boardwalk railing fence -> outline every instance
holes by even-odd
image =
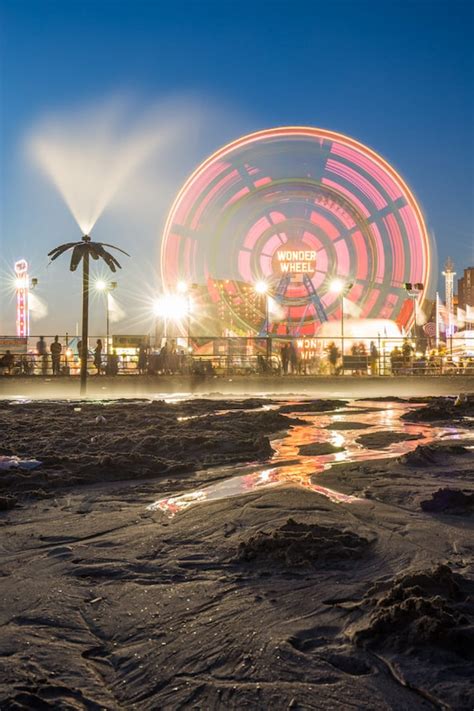
[[[428,338],[415,342],[402,338],[377,337],[371,341],[364,338],[334,338],[275,336],[267,337],[198,337],[171,339],[144,339],[141,352],[138,347],[139,336],[132,346],[125,341],[110,339],[108,354],[105,337],[94,336],[89,339],[87,354],[89,374],[117,376],[146,374],[151,375],[193,374],[240,375],[262,374],[279,376],[294,375],[308,376],[349,375],[383,377],[397,375],[474,375],[474,336],[470,347],[466,338],[452,338],[436,347]],[[79,376],[80,364],[78,338],[60,334],[61,353],[55,359],[50,350],[55,336],[44,336],[45,347],[38,347],[39,336],[22,339],[10,336],[0,336],[0,375],[29,376]],[[94,351],[99,338],[103,345],[100,354]]]

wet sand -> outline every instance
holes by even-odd
[[[144,397],[165,397],[172,393],[190,396],[196,393],[203,397],[212,392],[221,396],[269,396],[278,392],[281,397],[288,393],[323,398],[355,398],[387,396],[411,397],[416,396],[445,396],[474,391],[474,375],[410,376],[357,377],[349,375],[337,376],[288,375],[283,377],[272,375],[231,375],[213,376],[187,376],[183,375],[163,376],[91,376],[88,380],[88,395],[93,398]],[[0,378],[0,398],[23,397],[44,399],[53,398],[79,398],[79,381],[78,377],[5,376]]]
[[[0,709],[179,709],[288,709],[472,709],[474,701],[470,680],[474,659],[472,479],[474,437],[472,403],[456,409],[451,401],[416,404],[367,402],[308,405],[252,400],[245,402],[196,400],[188,402],[1,403],[0,420],[5,435],[0,454],[39,458],[44,464],[31,472],[2,471],[2,497],[14,497],[13,508],[1,513],[0,574],[2,601],[0,648]],[[465,493],[453,509],[421,506],[446,489]],[[313,454],[310,445],[327,448]]]

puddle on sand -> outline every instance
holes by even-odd
[[[220,467],[212,469],[214,473],[222,474],[223,479],[215,483],[184,494],[161,499],[148,506],[147,510],[161,510],[171,517],[193,505],[241,495],[276,486],[297,485],[324,496],[337,503],[350,503],[366,501],[355,496],[347,495],[312,482],[314,476],[321,473],[335,463],[364,461],[399,456],[414,449],[418,444],[428,444],[441,438],[460,439],[468,432],[455,427],[435,427],[418,423],[408,423],[400,419],[401,414],[418,406],[411,403],[364,401],[355,402],[329,413],[287,413],[289,417],[295,416],[309,424],[293,427],[283,438],[270,441],[275,453],[270,462],[271,466],[251,465]],[[411,435],[417,438],[394,443],[378,449],[366,447],[356,441],[362,435],[380,432],[401,433]],[[317,443],[329,444],[344,450],[328,454],[307,456],[299,453],[300,446]],[[357,422],[367,426],[350,429],[350,423]],[[348,429],[327,429],[331,426],[343,427],[346,422]]]

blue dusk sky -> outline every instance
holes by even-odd
[[[143,289],[151,294],[159,288],[159,242],[168,209],[185,178],[210,152],[245,133],[279,125],[311,125],[335,130],[361,141],[385,157],[403,176],[421,203],[430,231],[435,235],[440,265],[451,255],[458,271],[474,263],[473,170],[473,0],[317,0],[187,1],[135,0],[0,0],[0,184],[1,296],[0,331],[12,333],[15,329],[14,304],[9,283],[13,261],[25,256],[31,263],[32,275],[39,277],[38,297],[49,312],[31,328],[36,332],[73,331],[79,314],[80,278],[69,274],[66,261],[48,266],[47,252],[59,243],[80,238],[80,231],[54,185],[32,169],[25,145],[50,117],[79,122],[84,111],[100,111],[111,102],[120,102],[133,122],[159,115],[170,132],[169,144],[157,151],[156,165],[148,165],[143,191],[135,181],[133,190],[141,197],[126,209],[117,204],[106,207],[94,230],[96,238],[119,245],[133,254],[119,278],[117,297],[128,314],[123,327],[136,332],[146,330]],[[92,328],[102,323],[100,309],[94,310]]]

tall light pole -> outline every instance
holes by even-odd
[[[405,288],[409,296],[413,299],[414,311],[414,323],[413,327],[412,340],[413,338],[413,332],[414,334],[415,345],[417,341],[417,325],[418,303],[418,298],[419,294],[423,291],[424,285],[421,283],[405,283]]]
[[[265,300],[265,327],[266,347],[266,351],[267,363],[270,359],[271,353],[269,333],[269,307],[268,294],[269,286],[267,282],[260,280],[255,285],[255,290],[257,294],[264,296]]]
[[[330,284],[330,291],[336,294],[340,295],[341,301],[341,347],[342,369],[342,373],[344,373],[344,299],[345,295],[349,292],[353,285],[351,282],[346,282],[340,279],[334,279]]]
[[[186,331],[187,343],[188,353],[190,350],[191,328],[191,307],[190,288],[187,282],[183,281],[179,281],[177,285],[177,291],[181,294],[186,295],[187,301],[187,314]]]
[[[106,350],[107,364],[108,362],[109,353],[110,331],[110,292],[116,288],[117,288],[117,282],[107,282],[100,280],[96,282],[95,286],[97,290],[102,292],[105,294],[106,302]]]
[[[159,317],[163,320],[164,326],[164,338],[166,339],[168,335],[168,321],[181,322],[189,312],[189,296],[187,299],[182,293],[178,294],[174,293],[165,293],[154,301],[153,306],[153,310],[155,317]]]

